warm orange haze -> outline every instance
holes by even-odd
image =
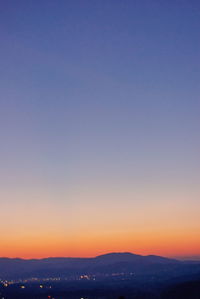
[[[3,204],[5,214],[2,213],[1,220],[8,224],[1,231],[1,241],[0,256],[31,258],[39,258],[53,256],[74,256],[89,257],[109,252],[128,251],[144,255],[153,254],[172,257],[192,256],[199,255],[200,247],[199,229],[200,229],[198,209],[194,206],[184,204],[183,198],[187,196],[185,192],[180,199],[181,200],[160,202],[156,198],[156,193],[153,194],[155,198],[150,204],[141,202],[136,203],[128,202],[125,207],[117,198],[123,195],[118,190],[118,194],[113,191],[109,193],[110,198],[115,198],[115,202],[106,203],[106,199],[96,202],[90,200],[94,195],[87,191],[87,201],[85,198],[83,206],[80,204],[67,210],[64,203],[58,205],[52,202],[41,205],[40,201],[25,203],[21,206],[13,204],[13,209],[10,211],[8,203]],[[106,198],[106,194],[99,194],[102,198]],[[127,193],[127,198],[131,195]]]
[[[153,184],[146,184],[145,190],[133,184],[131,188],[125,182],[119,186],[116,179],[115,188],[111,187],[102,179],[104,186],[101,190],[96,187],[90,187],[88,182],[83,185],[79,184],[78,189],[72,187],[70,192],[60,191],[49,187],[52,192],[39,188],[37,194],[26,187],[22,190],[18,188],[4,192],[2,187],[1,193],[5,200],[2,204],[1,217],[2,226],[0,228],[1,239],[0,256],[31,258],[39,258],[51,256],[76,256],[87,257],[109,252],[128,251],[144,255],[153,254],[172,257],[185,256],[198,256],[200,251],[200,238],[199,233],[200,229],[198,193],[194,185],[192,191],[188,190],[188,186],[182,186],[182,190],[170,186],[163,192],[164,188],[161,180],[159,188]],[[190,204],[190,197],[197,202],[195,206]],[[121,197],[126,199],[125,205]],[[59,198],[59,201],[54,201],[54,198]],[[13,202],[12,198],[19,199]]]
[[[195,240],[199,237],[195,233],[189,236],[183,232],[179,232],[168,235],[168,232],[157,232],[155,237],[150,234],[152,233],[140,234],[137,236],[133,237],[133,234],[129,235],[115,236],[107,234],[106,236],[100,236],[97,241],[97,236],[80,234],[82,235],[73,237],[78,239],[75,241],[66,240],[64,242],[63,237],[51,238],[39,237],[31,239],[25,238],[20,239],[20,243],[7,241],[1,243],[1,256],[6,257],[34,258],[57,257],[91,257],[110,252],[123,252],[128,251],[144,255],[154,254],[162,256],[181,258],[187,256],[192,258],[194,255],[199,256],[200,243]]]

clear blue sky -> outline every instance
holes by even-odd
[[[37,228],[33,227],[34,218],[30,210],[23,222],[21,212],[24,206],[36,208],[50,205],[50,210],[55,211],[55,233],[63,229],[64,236],[79,231],[72,219],[81,219],[76,213],[77,206],[81,214],[90,215],[83,207],[92,206],[92,215],[108,211],[108,218],[116,204],[119,218],[121,209],[126,213],[129,209],[135,212],[145,206],[157,207],[146,225],[152,224],[153,231],[161,219],[154,223],[163,207],[171,200],[177,203],[172,207],[177,213],[173,223],[175,227],[183,227],[189,230],[199,229],[196,212],[200,212],[199,194],[200,165],[199,161],[200,143],[200,102],[199,98],[200,86],[200,5],[199,1],[132,1],[128,0],[88,1],[46,1],[8,1],[2,0],[0,6],[0,87],[0,157],[1,165],[0,174],[1,196],[6,216],[13,207],[17,213],[10,222],[7,227],[16,227],[15,235],[23,235],[24,225],[36,235],[39,228],[44,226],[44,219],[48,219],[48,214],[44,214]],[[118,237],[118,233],[109,221],[102,229],[100,218],[95,225],[96,231],[108,229]],[[141,228],[141,218],[132,223],[130,214],[130,221],[121,228],[120,234],[129,229],[133,226]],[[71,212],[75,216],[67,222],[56,224],[60,216],[60,211],[66,211],[66,219]],[[6,249],[11,248],[13,238],[11,228],[1,254],[6,254]],[[88,217],[86,221],[87,231],[95,220]],[[167,218],[163,225],[163,231],[168,229]],[[183,202],[183,212],[179,216],[181,199]],[[184,226],[187,210],[190,214]],[[25,254],[22,247],[17,254]]]

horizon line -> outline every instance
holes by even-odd
[[[17,257],[1,256],[0,255],[0,259],[10,259],[29,260],[37,260],[52,259],[56,258],[59,259],[65,258],[78,259],[90,259],[95,258],[106,255],[113,254],[129,254],[146,257],[149,256],[154,256],[166,258],[171,259],[176,259],[185,261],[190,260],[196,260],[196,261],[200,260],[200,255],[195,255],[187,256],[183,255],[177,256],[165,256],[153,254],[146,254],[148,255],[134,253],[129,251],[123,251],[119,252],[115,251],[117,252],[110,252],[104,253],[97,255],[87,257],[77,256],[49,256],[36,258],[32,257],[28,258],[16,256]]]

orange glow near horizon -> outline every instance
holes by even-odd
[[[56,256],[75,257],[91,257],[110,252],[130,252],[145,255],[152,254],[171,257],[178,256],[195,256],[200,255],[200,230],[199,213],[200,207],[197,194],[187,194],[184,190],[180,193],[175,191],[163,194],[162,190],[151,191],[151,200],[145,200],[150,197],[148,190],[142,194],[136,191],[127,193],[119,190],[100,194],[99,190],[71,193],[70,197],[73,205],[64,200],[59,202],[52,201],[50,197],[44,201],[45,193],[38,194],[36,200],[32,193],[23,194],[18,202],[12,202],[6,199],[5,194],[1,194],[5,199],[0,212],[1,223],[0,230],[1,241],[0,256],[9,257],[32,258],[40,258]],[[120,199],[126,196],[126,204]],[[193,196],[193,203],[188,199]],[[135,201],[131,198],[140,198]],[[16,192],[12,196],[16,198]],[[29,202],[25,201],[28,196]]]
[[[13,258],[16,257],[28,259],[31,258],[60,257],[92,257],[111,252],[131,252],[136,254],[147,255],[152,254],[170,257],[177,256],[191,256],[198,255],[200,251],[200,241],[197,242],[197,234],[194,233],[187,236],[184,232],[166,232],[164,233],[160,231],[155,234],[153,232],[148,234],[144,233],[136,234],[123,234],[119,235],[115,234],[95,235],[80,235],[73,239],[68,240],[64,239],[59,236],[55,238],[45,238],[44,236],[40,236],[37,240],[29,238],[21,239],[20,242],[7,240],[7,242],[2,242],[0,255]]]
[[[79,198],[78,205],[76,199],[69,209],[65,202],[59,204],[49,201],[33,200],[27,203],[25,201],[20,204],[12,204],[12,211],[10,208],[10,204],[5,201],[1,215],[1,219],[2,223],[6,223],[6,227],[0,227],[1,243],[0,256],[9,257],[32,258],[40,258],[56,256],[73,257],[91,257],[110,252],[130,252],[145,255],[152,254],[171,257],[178,256],[195,256],[200,254],[200,239],[199,232],[200,228],[199,217],[199,209],[198,205],[190,205],[189,199],[187,202],[187,194],[176,194],[176,200],[167,194],[163,198],[163,202],[159,201],[160,193],[153,193],[151,201],[146,201],[142,197],[137,201],[131,201],[127,195],[126,205],[121,201],[117,199],[120,195],[118,190],[118,194],[107,194],[107,198],[113,198],[109,201],[106,201],[106,196],[102,195],[103,200],[91,201],[95,194],[86,194],[82,201]],[[146,193],[142,196],[147,197]]]

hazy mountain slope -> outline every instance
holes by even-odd
[[[30,260],[18,259],[0,258],[0,278],[4,279],[7,278],[17,278],[40,277],[67,277],[71,275],[92,274],[128,273],[133,272],[139,275],[145,275],[165,273],[173,273],[175,275],[181,271],[186,274],[198,271],[200,265],[192,265],[172,259],[170,259],[158,256],[143,256],[130,253],[110,253],[92,258],[56,258],[34,259]]]

